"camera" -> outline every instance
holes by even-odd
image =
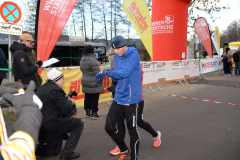
[[[77,92],[75,91],[71,91],[68,95],[67,99],[68,98],[70,98],[74,96],[77,96]]]

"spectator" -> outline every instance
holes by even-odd
[[[13,54],[13,69],[14,77],[15,81],[23,82],[24,88],[26,88],[31,80],[35,81],[36,80],[35,73],[37,70],[39,68],[43,65],[42,61],[40,60],[34,65],[32,64],[31,59],[29,55],[28,49],[31,47],[34,41],[31,35],[26,33],[21,35],[20,36],[20,43],[15,41],[12,45],[11,44],[10,50]]]
[[[237,51],[235,51],[237,52],[233,54],[233,58],[235,63],[235,73],[236,77],[238,75],[240,75],[240,46]]]
[[[219,57],[218,53],[214,53],[213,56],[213,58],[219,58]]]
[[[1,70],[1,69],[8,68],[8,65],[5,54],[1,49],[0,47],[0,85],[1,85],[3,79],[7,78],[7,74],[6,76],[7,71],[5,71]]]
[[[37,54],[35,50],[34,49],[33,50],[34,46],[31,46],[28,51],[29,51],[29,54],[33,65],[37,63]],[[35,74],[36,80],[35,81],[36,85],[36,89],[37,89],[41,86],[42,82],[42,78],[41,77],[38,73],[38,71],[36,71]]]
[[[228,59],[226,63],[226,73],[229,77],[230,76],[232,75],[231,70],[232,56],[233,58],[231,50],[229,49],[231,48],[226,48],[226,55]]]
[[[203,53],[204,58],[206,58],[206,57],[208,54],[205,50]]]
[[[107,53],[108,58],[110,65],[110,69],[113,70],[114,70],[114,57],[115,53],[113,48],[111,47],[110,51],[108,52]],[[116,84],[117,86],[117,82],[115,82],[112,80],[113,85],[107,89],[111,92],[112,92],[112,96],[114,99]]]
[[[223,61],[222,59],[223,65],[223,70],[225,75],[227,75],[226,70],[226,65],[227,59],[226,54],[227,56],[226,51],[224,51],[221,57],[223,57]],[[225,58],[224,57],[226,57],[226,61]]]
[[[73,152],[77,145],[81,135],[84,125],[81,119],[69,116],[74,108],[74,100],[65,97],[65,93],[63,89],[64,79],[62,72],[55,70],[50,70],[47,75],[48,81],[39,88],[36,93],[42,102],[43,106],[41,110],[43,117],[42,125],[40,130],[39,139],[39,143],[36,149],[36,156],[56,156],[61,153],[61,160],[75,159],[79,157],[81,154]],[[64,148],[62,150],[62,143],[63,139],[67,140]],[[71,133],[69,137],[68,137],[67,133]],[[46,143],[46,145],[43,144]]]
[[[93,46],[89,45],[88,45],[86,46],[85,46],[82,52],[83,54],[83,56],[80,62],[80,71],[81,69],[83,75],[82,80],[82,92],[85,93],[84,108],[86,111],[86,117],[92,117],[92,119],[99,119],[104,118],[96,112],[98,112],[98,103],[100,92],[103,92],[104,90],[102,81],[98,82],[97,83],[94,79],[95,76],[100,70],[99,64],[95,55]]]

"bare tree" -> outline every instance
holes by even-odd
[[[23,29],[24,31],[33,32],[35,31],[35,27],[36,15],[37,4],[37,0],[24,0],[24,1],[22,0],[22,5],[27,7],[23,9],[25,10],[22,10],[23,17],[21,21],[22,21],[21,24],[23,25]]]
[[[91,24],[92,22],[92,41],[93,43],[93,39],[94,27],[94,22],[93,18],[92,14],[93,16],[92,4],[92,0],[90,0],[89,4],[90,6],[91,22],[92,20]]]
[[[223,9],[228,9],[230,8],[229,5],[223,6],[224,7],[219,7],[218,4],[220,1],[221,0],[193,0],[189,3],[188,10],[188,27],[193,27],[193,22],[194,24],[195,20],[200,16],[195,14],[196,11],[202,11],[208,14],[213,22],[218,18],[221,18],[219,17],[213,16],[213,13],[219,12]]]
[[[104,0],[102,0],[102,6],[103,20],[104,25],[105,37],[106,44],[108,47],[108,37],[107,34],[108,36],[107,31],[107,24],[106,19],[105,6]]]
[[[221,33],[220,35],[221,47],[223,46],[223,42],[227,42],[240,41],[240,19],[236,20],[235,20],[231,23],[229,25],[226,30]]]
[[[111,41],[112,39],[112,28],[113,30],[112,25],[112,15],[113,11],[112,13],[113,5],[113,0],[111,0],[111,13],[110,11],[111,15],[110,24],[111,28],[110,26],[111,32]]]

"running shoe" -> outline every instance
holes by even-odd
[[[120,153],[120,149],[117,145],[116,148],[111,151],[110,152],[111,155],[119,155]]]
[[[122,153],[122,152],[120,152],[120,156],[118,157],[118,160],[127,160],[128,158],[130,158],[130,155],[131,155],[131,151],[128,151],[127,153]],[[126,151],[125,151],[126,152]]]
[[[161,144],[161,132],[159,131],[157,131],[158,135],[157,137],[153,138],[154,139],[154,143],[153,146],[155,147],[159,147]]]

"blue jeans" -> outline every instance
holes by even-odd
[[[236,63],[235,64],[235,75],[240,75],[240,62]],[[237,72],[238,70],[238,74]]]

